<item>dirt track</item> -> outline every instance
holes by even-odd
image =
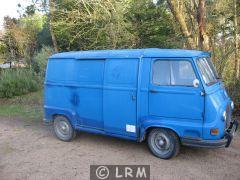
[[[143,164],[150,165],[152,179],[230,179],[240,179],[240,137],[238,132],[230,148],[226,149],[222,149],[210,150],[206,149],[182,147],[181,152],[177,157],[171,160],[162,160],[155,157],[150,153],[145,143],[139,143],[103,136],[84,133],[79,133],[76,139],[72,142],[62,142],[55,138],[50,126],[43,125],[41,122],[29,122],[14,118],[0,117],[0,180],[25,179],[76,179],[80,180],[89,179],[90,164]]]

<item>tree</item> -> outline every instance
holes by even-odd
[[[198,0],[198,4],[195,0],[185,1],[187,0],[167,0],[168,3],[171,11],[177,22],[178,23],[183,36],[185,37],[189,48],[194,49],[196,48],[207,51],[209,50],[209,39],[208,35],[206,31],[206,13],[205,0]],[[185,11],[188,15],[189,16],[185,16]],[[198,28],[196,31],[196,23]],[[184,4],[185,10],[183,7]]]
[[[76,1],[59,0],[56,6],[56,10],[53,15],[52,20],[53,29],[58,43],[59,49],[70,50],[76,50],[116,48],[123,48],[130,47],[130,48],[135,46],[135,35],[128,30],[131,28],[131,23],[127,20],[125,15],[128,11],[130,4],[129,0],[120,1],[110,0],[89,1],[85,0],[74,0]]]
[[[38,34],[42,29],[43,25],[43,18],[42,16],[38,14],[33,14],[35,15],[32,15],[20,18],[18,26],[19,26],[18,30],[16,32],[15,36],[20,45],[24,50],[25,58],[26,58],[29,65],[30,65],[31,67],[32,63],[33,56],[37,48]]]
[[[167,0],[168,3],[172,13],[174,16],[176,20],[179,24],[180,28],[181,31],[183,36],[185,37],[187,41],[188,47],[192,49],[196,48],[196,43],[195,43],[190,31],[189,30],[186,22],[184,16],[183,11],[181,11],[181,7],[180,9],[176,0]]]
[[[46,46],[53,47],[52,37],[50,31],[50,20],[48,16],[46,15],[45,15],[41,18],[43,18],[43,26],[41,30],[37,35],[37,50],[39,50],[44,47]]]
[[[234,28],[234,49],[235,47],[234,51],[235,65],[236,78],[240,78],[240,60],[237,58],[239,58],[238,53],[239,49],[238,34],[238,28],[237,13],[237,0],[233,0],[234,17],[233,19],[234,25],[233,24]]]
[[[49,0],[49,18],[50,22],[49,25],[49,29],[51,34],[52,42],[55,52],[58,52],[57,40],[56,39],[53,28],[53,16],[55,9],[55,4],[56,4],[54,0]]]
[[[9,52],[7,47],[6,44],[1,41],[0,42],[0,64],[4,62],[5,60],[9,55],[8,54]]]
[[[133,28],[129,29],[134,33],[138,40],[136,42],[136,47],[139,48],[155,47],[164,48],[176,48],[181,47],[181,40],[180,42],[181,37],[179,36],[180,32],[176,29],[174,29],[174,20],[171,14],[167,11],[166,7],[167,6],[163,3],[156,4],[151,0],[133,0],[129,9],[128,15],[128,19],[131,23]]]
[[[6,59],[5,60],[11,61],[15,61],[18,60],[19,56],[20,58],[22,54],[22,49],[21,49],[17,40],[15,36],[15,32],[17,28],[17,26],[18,20],[14,18],[8,17],[10,16],[5,16],[4,19],[4,27],[5,31],[0,41],[2,45],[2,48],[5,49],[5,50],[1,52],[2,56]],[[6,48],[3,48],[4,47]]]
[[[199,34],[198,45],[199,49],[202,49],[208,51],[209,49],[209,38],[206,32],[206,15],[205,0],[199,0],[198,6],[197,17],[198,26],[199,30]]]

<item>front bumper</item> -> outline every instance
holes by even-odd
[[[181,138],[181,141],[182,145],[190,146],[195,147],[213,148],[228,147],[230,145],[234,135],[237,130],[238,126],[238,122],[235,120],[233,121],[232,121],[229,127],[226,131],[224,137],[222,139],[214,140],[209,140],[197,139]]]

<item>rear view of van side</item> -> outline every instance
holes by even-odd
[[[211,148],[228,147],[238,126],[237,121],[232,120],[231,116],[234,105],[228,96],[221,81],[218,76],[211,61],[209,53],[191,50],[151,49],[137,49],[133,50],[105,50],[70,52],[56,54],[50,57],[48,63],[45,82],[45,96],[44,105],[45,115],[44,122],[53,122],[55,135],[61,140],[68,141],[73,139],[77,131],[84,131],[133,140],[140,142],[147,140],[149,148],[154,155],[160,158],[168,159],[178,154],[181,145]]]

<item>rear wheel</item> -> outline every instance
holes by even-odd
[[[167,129],[158,128],[154,128],[156,129],[151,130],[148,136],[148,144],[149,148],[154,155],[160,158],[165,159],[169,159],[175,156],[179,153],[180,147],[179,139],[177,135],[172,131]]]
[[[67,118],[63,116],[56,116],[54,120],[54,130],[55,134],[57,137],[58,138],[63,141],[70,141],[76,136],[76,132],[73,128],[71,124]]]

